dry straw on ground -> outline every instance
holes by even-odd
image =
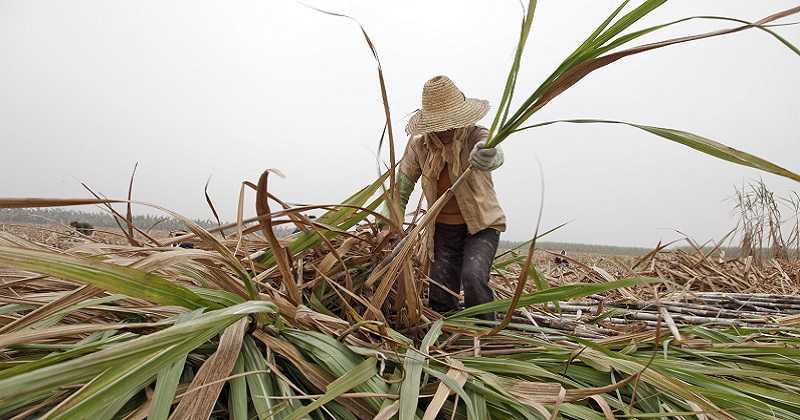
[[[364,223],[327,243],[337,254],[320,247],[299,253],[290,261],[305,305],[292,305],[279,269],[271,268],[252,278],[262,300],[275,303],[259,308],[264,318],[229,317],[216,328],[191,326],[191,333],[200,335],[194,349],[158,364],[158,352],[173,348],[188,335],[177,327],[205,316],[148,296],[149,291],[133,289],[125,295],[102,290],[125,290],[126,273],[117,273],[117,283],[82,286],[95,272],[125,266],[146,272],[208,300],[209,307],[234,305],[244,311],[247,291],[218,249],[223,243],[244,261],[253,251],[268,248],[268,241],[256,230],[240,239],[234,234],[210,243],[193,238],[195,249],[154,246],[137,247],[121,243],[118,236],[101,233],[88,237],[58,226],[2,226],[0,259],[4,264],[24,256],[29,270],[5,269],[0,274],[0,346],[4,349],[0,381],[9,384],[0,400],[9,415],[56,414],[103,408],[91,404],[116,388],[69,387],[93,378],[135,390],[125,407],[115,407],[131,418],[173,410],[186,418],[286,415],[302,409],[302,403],[333,398],[325,407],[336,418],[365,418],[399,411],[403,388],[419,390],[413,405],[441,416],[485,418],[475,411],[486,410],[496,418],[559,412],[566,417],[587,418],[625,413],[707,411],[710,417],[733,417],[759,409],[797,385],[781,359],[796,357],[800,297],[727,293],[753,281],[738,260],[723,262],[698,254],[664,252],[638,257],[568,256],[569,265],[556,265],[547,250],[537,254],[537,265],[552,288],[538,294],[530,284],[523,299],[545,297],[518,310],[509,326],[496,336],[484,336],[492,325],[458,316],[446,320],[423,306],[423,318],[440,321],[411,329],[403,327],[404,306],[396,304],[400,291],[394,289],[379,321],[366,321],[373,289],[364,285],[369,269],[382,260],[371,225]],[[700,390],[703,381],[721,381],[720,389],[737,390],[744,381],[772,398],[743,397],[742,405],[725,405]],[[511,253],[498,259],[492,283],[499,300],[512,297],[519,267]],[[653,285],[616,279],[655,273],[673,281],[658,282],[659,298],[653,300]],[[790,263],[773,262],[775,269],[758,275],[775,277],[777,272],[794,273],[783,286],[796,288],[800,282]],[[342,388],[342,394],[329,395],[336,379],[356,368],[367,373]],[[63,362],[67,378],[44,380],[49,366],[60,367]],[[703,275],[709,269],[731,280],[723,287]],[[685,378],[689,368],[715,371]],[[756,369],[770,379],[748,377],[746,369]],[[159,345],[142,356],[146,340]],[[665,342],[671,350],[653,360],[654,351],[661,352]],[[464,396],[446,398],[450,386]],[[589,300],[562,301],[569,296],[583,296]],[[680,388],[694,383],[699,386],[680,393]],[[701,292],[711,286],[726,292]],[[72,400],[56,404],[76,390]],[[428,279],[415,270],[421,285]],[[219,340],[206,336],[225,331]],[[162,234],[153,234],[159,240],[171,240]]]

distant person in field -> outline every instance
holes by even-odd
[[[554,257],[554,263],[560,268],[565,268],[569,267],[569,261],[565,258],[566,256],[566,250],[562,249],[559,256]]]
[[[426,243],[432,263],[430,277],[429,305],[437,312],[445,313],[458,309],[459,299],[438,285],[446,287],[457,295],[463,288],[466,307],[493,301],[493,293],[489,286],[490,270],[498,246],[500,233],[506,229],[506,220],[495,193],[491,172],[503,165],[503,154],[499,148],[486,148],[488,129],[474,124],[486,115],[489,109],[488,101],[466,97],[447,76],[437,76],[424,83],[422,94],[422,108],[411,117],[406,129],[410,137],[400,164],[397,176],[401,209],[403,213],[417,181],[421,179],[423,193],[429,206],[445,193],[470,165],[473,169],[467,177],[454,191],[454,195],[445,205],[436,218],[435,229],[429,231]],[[496,316],[490,312],[482,317],[493,320]]]
[[[83,222],[74,221],[70,223],[71,227],[81,234],[89,236],[90,235],[94,232],[94,228],[91,224]]]
[[[182,241],[171,246],[178,247],[186,249],[194,249],[194,243],[187,241]],[[174,230],[169,232],[169,238],[176,238],[180,236],[188,235],[188,232],[180,230]]]
[[[314,215],[309,215],[307,218],[313,223],[315,222],[316,218],[316,216]],[[299,227],[295,227],[292,232],[291,234],[295,234],[301,232],[301,230]]]

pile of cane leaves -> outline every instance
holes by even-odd
[[[209,231],[184,218],[189,234],[173,239],[158,239],[130,226],[131,214],[115,214],[129,243],[124,245],[82,238],[65,249],[0,232],[0,417],[63,419],[202,419],[211,418],[258,419],[418,419],[555,419],[671,418],[800,419],[800,331],[796,317],[762,329],[723,329],[698,326],[680,328],[680,344],[665,327],[628,333],[601,340],[551,334],[550,330],[509,317],[538,305],[650,285],[659,279],[637,278],[548,288],[538,279],[539,290],[506,297],[444,317],[424,307],[424,259],[419,259],[420,235],[436,212],[429,210],[395,247],[377,235],[375,209],[391,194],[380,192],[391,171],[339,203],[298,206],[287,204],[268,192],[268,170],[256,183],[245,182],[242,187],[256,190],[257,216]],[[719,17],[695,17],[634,31],[629,28],[666,1],[645,1],[628,11],[626,0],[541,85],[513,109],[523,50],[533,26],[536,1],[528,3],[514,60],[491,131],[490,144],[498,144],[520,130],[555,122],[522,125],[539,109],[593,71],[631,55],[679,43],[755,28],[800,52],[769,27],[776,20],[800,12],[799,6],[751,23]],[[688,132],[638,124],[629,125],[722,159],[798,180],[800,176],[760,158]],[[641,37],[686,20],[699,18],[733,21],[733,28],[621,49]],[[111,205],[115,200],[0,199],[0,208],[98,204]],[[289,222],[301,230],[288,238],[276,238],[271,227]],[[475,320],[472,316],[491,311],[509,315],[507,324]],[[168,246],[186,240],[196,243],[195,250]],[[531,266],[516,280],[522,283],[538,272]],[[324,211],[322,216],[311,221],[303,212]],[[574,123],[621,122],[566,119]]]

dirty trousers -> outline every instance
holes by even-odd
[[[489,286],[489,280],[491,265],[498,247],[500,232],[490,227],[470,236],[465,224],[454,225],[437,223],[435,227],[434,240],[434,261],[431,267],[430,277],[433,281],[450,289],[456,296],[431,282],[429,292],[429,303],[432,309],[440,313],[444,313],[458,308],[458,294],[463,288],[466,307],[493,301],[493,293]],[[494,313],[486,313],[478,318],[494,320]]]

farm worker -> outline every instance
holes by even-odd
[[[503,164],[503,152],[498,148],[486,148],[488,129],[474,124],[486,115],[489,109],[488,101],[466,97],[447,76],[437,76],[424,83],[421,108],[410,118],[406,130],[410,137],[399,165],[397,181],[401,210],[403,214],[416,182],[421,179],[423,194],[429,206],[448,190],[465,169],[471,165],[473,169],[455,190],[454,194],[435,219],[435,228],[428,232],[426,240],[428,256],[432,261],[430,276],[429,301],[430,307],[440,313],[457,310],[459,301],[457,295],[463,288],[466,307],[493,301],[493,293],[489,286],[490,270],[498,245],[500,233],[505,230],[505,216],[498,202],[490,173]],[[484,314],[484,319],[494,319],[494,313]]]

